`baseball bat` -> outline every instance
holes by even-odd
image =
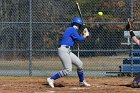
[[[83,17],[81,11],[80,6],[78,2],[76,2],[76,4],[79,15],[83,22],[84,22],[83,19]]]
[[[78,2],[76,2],[77,10],[82,21],[83,21],[81,10]],[[79,57],[79,53],[80,47],[79,43],[77,44],[78,50],[78,59]]]

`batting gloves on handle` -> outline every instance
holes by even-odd
[[[83,33],[83,35],[85,38],[89,36],[89,32],[87,28],[84,28]]]

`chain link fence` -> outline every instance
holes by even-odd
[[[0,49],[1,53],[0,54],[0,75],[29,76],[27,75],[34,76],[49,76],[53,74],[57,71],[63,68],[59,58],[58,59],[57,50],[59,41],[64,31],[70,24],[73,17],[78,16],[78,12],[76,8],[75,0],[0,0]],[[140,0],[76,0],[79,2],[81,10],[85,24],[89,27],[91,36],[85,41],[80,43],[80,51],[77,47],[77,43],[75,43],[75,47],[71,50],[78,55],[78,52],[81,60],[83,61],[85,70],[85,74],[91,76],[105,76],[108,74],[105,72],[119,72],[122,65],[124,59],[130,57],[130,51],[132,47],[129,42],[129,38],[124,37],[125,26],[127,23],[127,18],[135,18],[136,20],[134,27],[136,31],[140,29],[139,19],[140,20]],[[98,16],[96,12],[101,11],[105,14],[102,17]],[[73,72],[70,74],[75,76],[75,67],[73,67]]]

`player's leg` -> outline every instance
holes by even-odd
[[[135,88],[140,87],[139,85],[140,81],[140,72],[139,72],[134,79],[131,85],[131,87]]]
[[[64,76],[68,75],[72,70],[72,64],[71,59],[69,54],[69,50],[65,48],[59,48],[58,50],[58,54],[63,65],[64,69],[64,70],[58,72],[49,78],[47,79],[49,84],[52,88],[54,87],[54,83],[53,85],[54,81],[55,80]],[[49,83],[49,82],[50,82],[51,83]]]
[[[72,64],[76,66],[77,68],[77,73],[79,78],[80,86],[90,86],[90,84],[88,84],[85,80],[84,74],[83,65],[82,61],[73,53],[71,52],[70,54],[72,62]]]

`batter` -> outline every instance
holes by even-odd
[[[83,35],[79,35],[78,31],[81,27],[82,25],[83,27],[83,22],[80,17],[76,17],[72,19],[72,21],[71,26],[66,29],[63,35],[62,39],[59,44],[58,53],[59,56],[64,68],[62,71],[60,71],[49,78],[47,78],[47,81],[49,85],[53,88],[55,87],[54,84],[54,80],[55,80],[68,75],[72,70],[72,64],[76,66],[77,68],[77,73],[79,78],[80,86],[85,86],[87,87],[92,86],[86,82],[84,78],[84,74],[83,65],[82,61],[73,53],[71,52],[71,48],[75,46],[74,45],[75,40],[80,41],[86,40],[85,39],[88,35],[89,37],[89,33],[86,27],[85,30],[84,28]]]

